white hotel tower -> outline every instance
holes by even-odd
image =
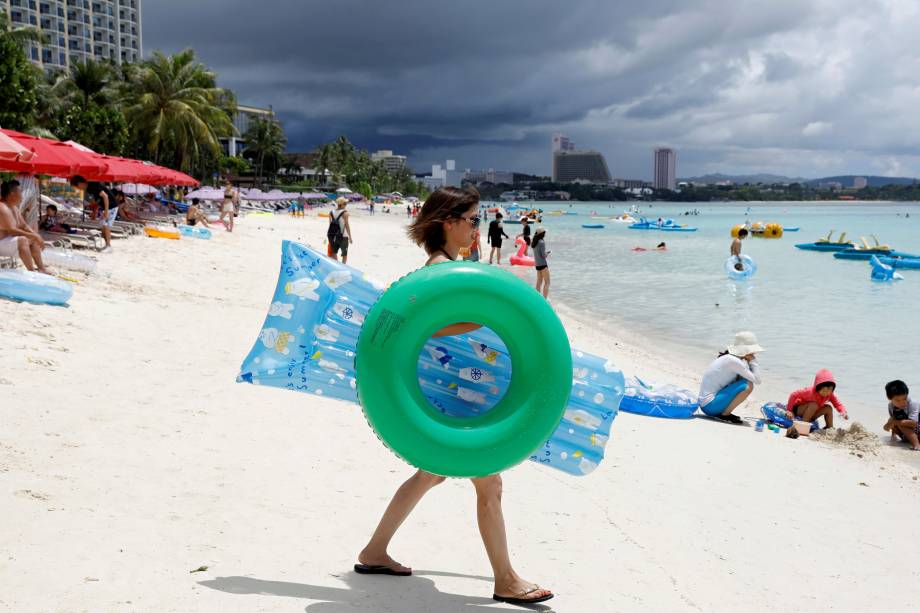
[[[0,6],[8,16],[10,25],[14,27],[31,26],[40,29],[47,39],[45,43],[32,43],[26,49],[26,54],[32,62],[48,70],[68,68],[71,63],[88,59],[99,60],[109,60],[118,63],[139,61],[142,55],[141,18],[141,0],[0,0]]]

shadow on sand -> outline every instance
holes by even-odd
[[[310,613],[349,613],[359,611],[380,611],[458,613],[480,612],[503,610],[506,605],[500,607],[491,597],[478,597],[442,592],[437,589],[433,580],[426,576],[447,576],[474,579],[487,582],[483,589],[488,591],[491,587],[492,577],[456,574],[447,572],[416,570],[412,576],[403,578],[360,575],[350,571],[339,576],[346,586],[342,588],[281,581],[273,581],[241,576],[218,577],[198,583],[203,586],[232,594],[254,594],[322,601],[307,605],[305,610]],[[551,608],[542,603],[525,607],[511,607],[517,610],[528,610],[551,612]]]

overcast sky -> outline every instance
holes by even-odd
[[[219,83],[236,91],[241,103],[273,107],[287,131],[290,151],[306,151],[343,133],[360,147],[392,149],[407,156],[416,171],[452,157],[461,168],[492,168],[550,174],[552,135],[556,130],[569,134],[579,147],[604,152],[614,177],[650,178],[654,145],[678,148],[678,175],[762,172],[811,177],[845,174],[920,176],[920,3],[915,0],[365,0],[146,0],[143,4],[143,49],[172,52],[191,45],[205,64],[219,73]]]

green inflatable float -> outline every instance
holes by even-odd
[[[357,392],[367,420],[383,443],[408,463],[434,474],[452,477],[479,477],[498,473],[524,461],[550,437],[560,422],[571,391],[573,378],[571,350],[565,330],[552,308],[531,286],[514,276],[495,267],[469,262],[448,262],[423,268],[396,281],[373,306],[361,329],[356,352]],[[512,376],[506,393],[491,410],[481,415],[458,417],[444,414],[429,403],[419,386],[418,363],[420,351],[432,335],[447,325],[469,321],[488,327],[500,337],[510,353]]]

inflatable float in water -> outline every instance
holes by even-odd
[[[208,228],[195,226],[183,225],[179,225],[178,230],[181,235],[206,240],[212,238],[212,233]]]
[[[656,230],[674,232],[695,232],[698,228],[678,224],[672,219],[667,219],[660,222],[656,221],[650,221],[643,216],[639,221],[628,226],[629,229],[644,230]]]
[[[761,411],[765,419],[783,428],[790,428],[793,424],[793,420],[788,418],[785,404],[777,402],[769,402],[762,406]],[[817,421],[811,421],[811,431],[816,431],[819,427]]]
[[[901,274],[897,273],[892,266],[882,263],[877,256],[873,255],[870,260],[871,270],[870,277],[873,281],[886,282],[903,280],[904,278]]]
[[[0,274],[0,297],[23,302],[54,305],[65,305],[73,294],[72,284],[58,278],[45,274],[36,272],[16,270],[2,270]]]
[[[883,264],[891,267],[895,269],[920,269],[920,258],[886,257],[888,256],[877,256],[878,261]]]
[[[535,261],[533,257],[526,255],[527,245],[522,238],[517,238],[515,242],[518,247],[518,252],[510,257],[510,264],[513,266],[528,266],[532,267],[535,266]]]
[[[671,385],[651,385],[636,377],[629,377],[626,382],[626,390],[620,405],[620,410],[635,414],[674,419],[687,419],[692,417],[698,407],[697,396],[688,390]]]
[[[588,229],[603,229],[605,226],[602,224],[582,224],[581,228]]]
[[[255,344],[243,362],[237,381],[286,389],[353,402],[358,402],[357,373],[355,367],[358,339],[370,311],[383,292],[383,286],[368,279],[361,272],[326,257],[307,246],[287,241],[282,244],[281,270],[269,311]],[[512,362],[524,369],[522,381],[536,380],[540,375],[534,362],[522,363],[512,360],[503,340],[485,327],[471,333],[441,338],[416,339],[419,355],[416,365],[418,389],[411,392],[416,402],[428,402],[412,415],[429,415],[432,410],[456,419],[477,418],[498,407],[504,394],[512,387]],[[588,474],[602,461],[612,422],[616,416],[625,387],[624,374],[607,359],[571,349],[572,373],[570,393],[560,422],[547,440],[532,451],[528,459],[574,475]],[[373,325],[378,334],[387,335],[403,326],[398,317],[377,317]],[[482,264],[457,262],[474,270],[490,268]],[[506,338],[514,351],[520,351],[516,337]],[[505,282],[520,281],[507,273]]]
[[[749,278],[755,274],[757,270],[757,266],[752,257],[745,255],[739,256],[729,256],[724,263],[724,269],[729,278],[733,280],[743,280]],[[742,266],[742,270],[737,270],[736,265],[740,259]]]

